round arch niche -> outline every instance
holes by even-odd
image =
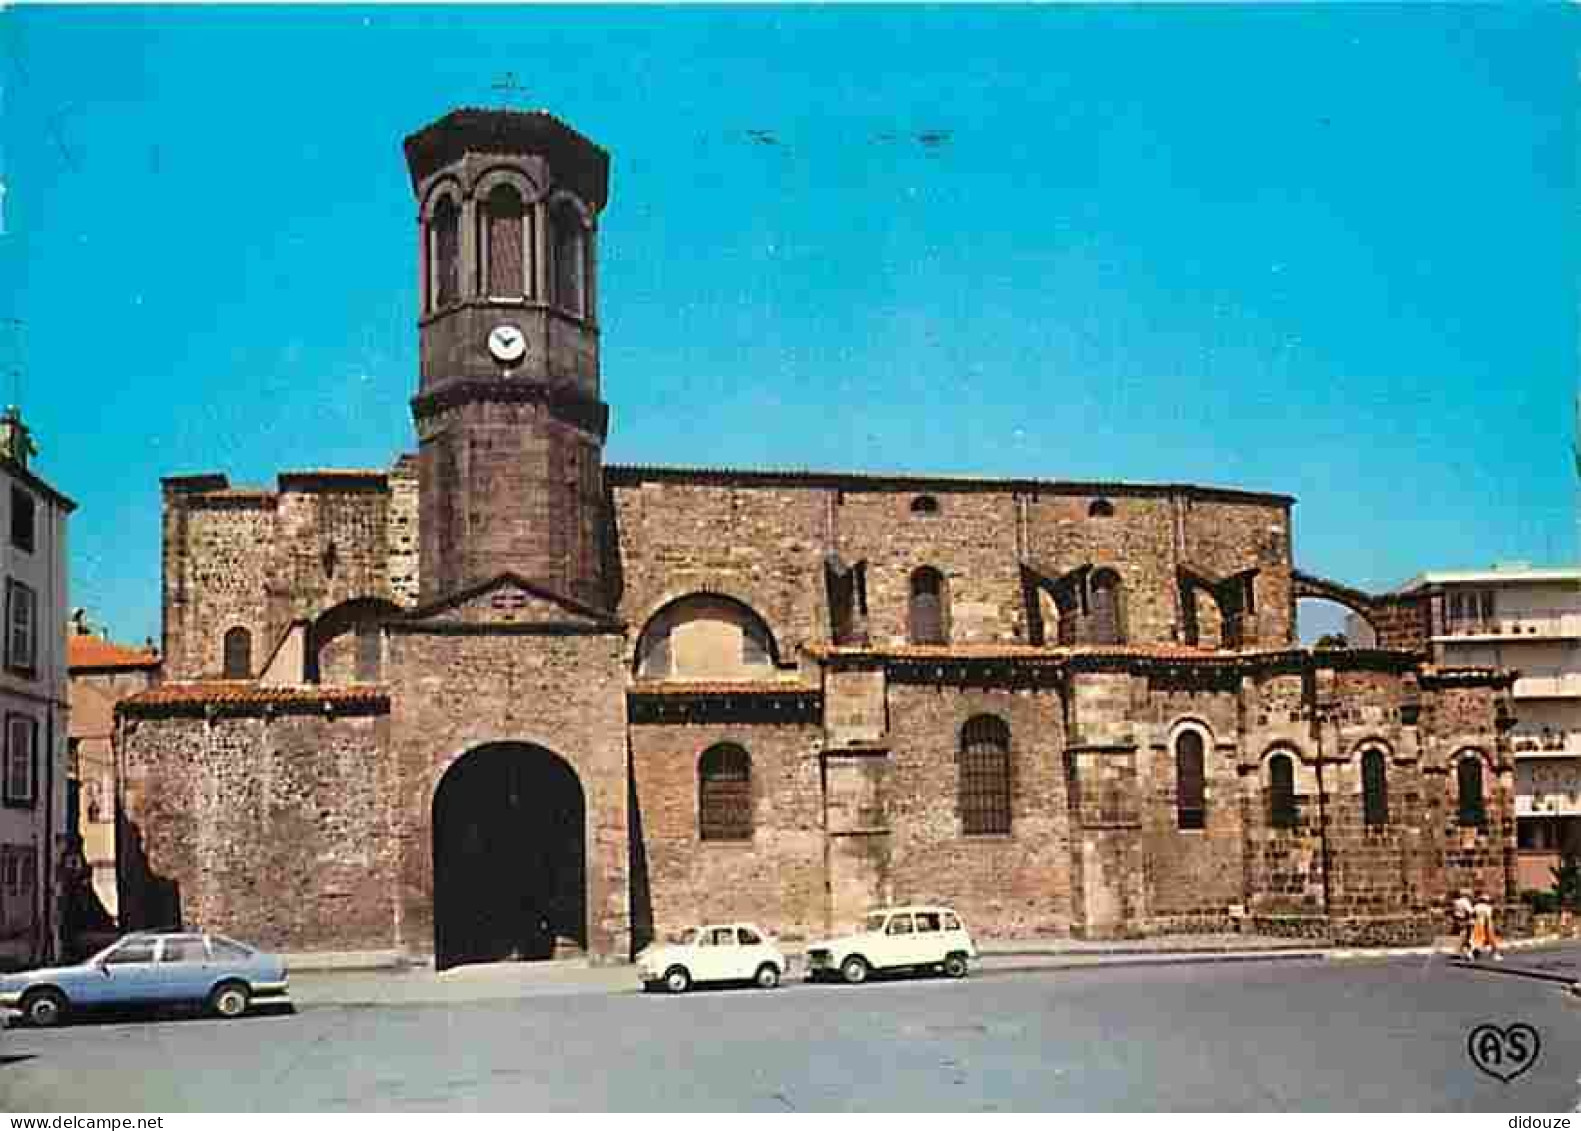
[[[448,768],[435,793],[432,805],[435,959],[437,969],[470,963],[550,959],[558,946],[587,947],[586,803],[584,789],[573,767],[544,747],[522,743],[494,743],[472,749]]]

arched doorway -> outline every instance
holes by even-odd
[[[468,963],[551,958],[558,938],[586,948],[586,803],[582,786],[572,766],[548,750],[528,743],[493,743],[470,750],[447,771],[432,801],[435,955],[438,969]]]

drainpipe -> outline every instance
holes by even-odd
[[[1309,653],[1306,659],[1305,683],[1313,721],[1312,730],[1316,759],[1316,772],[1318,795],[1318,825],[1322,888],[1323,913],[1326,919],[1330,916],[1331,902],[1330,856],[1327,834],[1326,801],[1326,791],[1323,774],[1323,744],[1322,740],[1323,712],[1318,700],[1315,658]]]

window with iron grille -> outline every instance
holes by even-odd
[[[519,298],[525,294],[525,269],[524,208],[520,195],[509,184],[499,184],[488,194],[484,209],[485,240],[480,241],[484,262],[482,276],[486,281],[486,295],[496,298]]]
[[[1367,827],[1380,827],[1388,824],[1388,805],[1385,755],[1381,750],[1367,750],[1362,756],[1362,775],[1364,822]]]
[[[10,806],[32,806],[36,800],[37,760],[37,723],[32,717],[20,714],[7,714],[6,719],[3,794],[3,803]]]
[[[31,553],[35,546],[35,530],[36,508],[35,500],[28,492],[19,487],[13,486],[11,492],[11,540],[14,547]]]
[[[1193,729],[1185,729],[1176,737],[1175,748],[1177,783],[1177,826],[1181,829],[1205,829],[1205,800],[1204,743],[1201,733]]]
[[[943,576],[933,567],[921,567],[912,574],[910,584],[909,626],[911,644],[937,644],[947,642],[945,627]]]
[[[1476,754],[1461,757],[1457,766],[1458,822],[1461,827],[1476,827],[1485,824],[1486,816],[1485,812],[1481,760]]]
[[[1010,734],[1008,726],[996,717],[984,715],[972,718],[962,729],[959,769],[959,807],[963,835],[1009,834],[1011,829]]]
[[[750,759],[745,749],[732,744],[722,744],[709,748],[701,757],[699,767],[699,815],[700,837],[704,840],[746,840],[752,837],[752,819]]]
[[[19,673],[32,674],[36,668],[37,620],[36,594],[30,586],[13,579],[7,579],[7,618],[6,667]]]
[[[1294,782],[1294,761],[1289,755],[1278,754],[1271,757],[1268,764],[1269,780],[1269,822],[1272,827],[1289,829],[1296,826],[1297,812]]]
[[[252,673],[251,652],[251,634],[246,628],[235,627],[227,631],[223,639],[223,676],[228,679],[249,679]]]

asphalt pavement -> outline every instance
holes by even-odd
[[[964,981],[907,978],[861,986],[789,984],[777,990],[707,990],[677,997],[642,994],[631,985],[506,994],[485,998],[352,1004],[299,998],[296,1012],[226,1021],[202,1018],[79,1024],[52,1031],[10,1030],[0,1037],[0,1106],[10,1111],[451,1110],[1399,1110],[1576,1111],[1581,1094],[1581,999],[1567,991],[1581,948],[1511,956],[1504,968],[1464,968],[1434,954],[1348,962],[1314,959],[1046,969],[982,969]],[[1468,1058],[1468,1036],[1484,1023],[1531,1025],[1542,1045],[1530,1069],[1507,1083],[1480,1070]],[[489,983],[486,970],[455,981]]]

